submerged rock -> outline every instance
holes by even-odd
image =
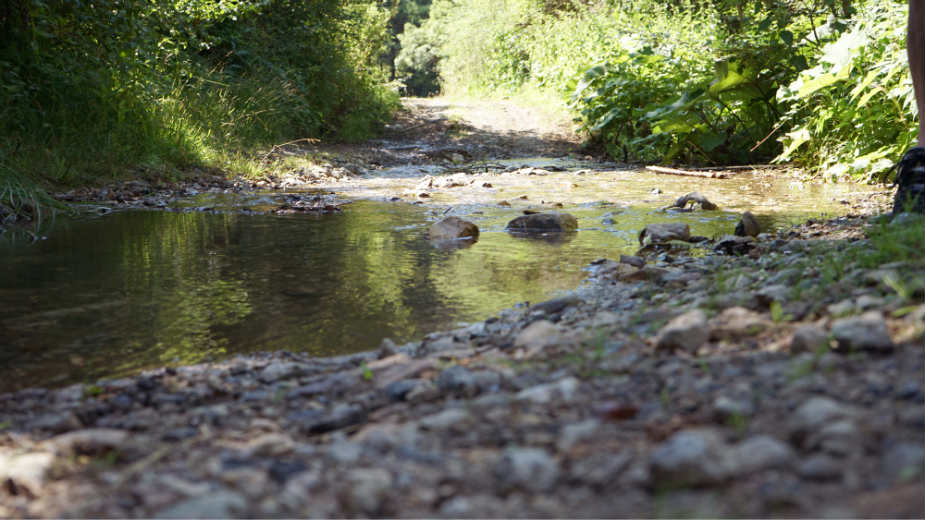
[[[718,206],[710,201],[703,195],[698,192],[691,192],[677,199],[674,204],[664,209],[673,208],[687,209],[690,206],[699,205],[704,210],[717,210]]]
[[[641,231],[638,238],[640,245],[644,245],[646,237],[649,237],[650,243],[654,244],[667,242],[673,240],[689,241],[690,237],[690,229],[688,224],[682,223],[661,223],[659,224],[649,224]]]
[[[450,216],[432,225],[429,230],[429,236],[431,240],[438,241],[461,239],[469,239],[474,240],[478,238],[479,234],[479,230],[477,226],[471,222],[459,218],[454,216]]]
[[[577,219],[573,216],[567,213],[534,213],[520,216],[512,220],[507,224],[506,229],[511,232],[532,233],[555,232],[573,232],[577,230],[578,224]]]

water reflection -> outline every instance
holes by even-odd
[[[635,252],[637,235],[647,222],[689,222],[693,234],[711,236],[730,232],[738,215],[719,211],[671,215],[648,207],[619,207],[591,202],[564,207],[579,219],[579,232],[540,239],[516,237],[505,232],[505,224],[520,211],[491,205],[455,206],[451,213],[475,221],[482,230],[478,242],[466,248],[437,248],[427,241],[427,226],[445,215],[446,210],[399,203],[356,201],[342,213],[318,217],[253,215],[222,213],[124,212],[93,219],[59,221],[47,240],[31,243],[6,233],[0,241],[0,391],[38,385],[48,386],[118,376],[166,363],[191,363],[253,351],[286,350],[332,355],[376,348],[384,336],[402,342],[467,321],[479,320],[521,301],[540,301],[577,285],[583,277],[581,268],[597,258]],[[785,218],[793,221],[807,215],[791,214]]]

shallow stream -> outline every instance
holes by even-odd
[[[542,301],[579,285],[589,261],[636,252],[638,232],[649,222],[683,221],[691,224],[692,234],[710,236],[730,233],[743,209],[755,211],[766,227],[780,227],[816,215],[847,213],[839,199],[858,186],[808,185],[744,174],[732,179],[710,180],[660,176],[638,171],[592,170],[568,163],[564,172],[482,174],[472,186],[433,191],[427,205],[385,200],[414,186],[426,172],[398,171],[389,183],[372,177],[333,188],[339,195],[357,198],[339,213],[318,216],[251,214],[274,203],[274,194],[207,194],[175,204],[176,209],[208,206],[211,211],[118,211],[100,217],[58,218],[43,241],[7,231],[0,239],[0,392],[31,386],[52,386],[127,375],[148,367],[191,363],[258,351],[291,350],[325,356],[374,349],[387,337],[400,344],[431,332],[482,319],[517,303]],[[579,232],[554,240],[512,237],[503,230],[506,223],[527,208],[549,207],[551,202],[579,218]],[[472,220],[482,229],[477,244],[447,251],[427,241],[428,226],[448,214]],[[721,206],[721,211],[672,213],[659,210],[687,191],[699,191]]]

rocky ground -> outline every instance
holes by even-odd
[[[0,517],[653,517],[657,516],[922,517],[925,512],[925,388],[925,266],[922,217],[877,218],[887,197],[864,198],[860,215],[807,223],[787,231],[700,241],[649,244],[634,257],[601,259],[588,267],[588,282],[568,296],[504,311],[494,318],[399,346],[386,339],[378,351],[334,359],[279,352],[201,365],[159,369],[135,377],[56,389],[32,388],[0,397]],[[520,154],[563,151],[574,145],[570,138],[510,131],[510,141],[494,141],[474,124],[434,133],[434,127],[455,122],[422,109],[407,114],[394,133],[420,134],[411,148],[389,140],[347,150],[326,150],[333,157],[316,179],[357,175],[349,166],[461,160],[451,154],[495,154],[506,145]],[[268,179],[266,186],[206,177],[197,184],[167,185],[136,183],[59,195],[66,200],[114,201],[100,207],[132,206],[165,207],[158,202],[209,191],[285,188],[285,178]],[[322,202],[298,199],[289,208],[323,206]]]
[[[886,225],[861,217],[809,223],[783,234],[740,240],[745,255],[723,255],[709,242],[700,249],[653,247],[645,258],[602,259],[589,268],[589,283],[569,296],[501,313],[496,317],[399,347],[386,340],[379,351],[329,360],[282,352],[204,365],[162,369],[131,378],[53,390],[31,389],[0,396],[0,516],[84,517],[373,516],[481,517],[750,516],[922,517],[923,485],[925,264],[920,254],[901,253],[904,244],[921,247],[921,219],[903,216]]]

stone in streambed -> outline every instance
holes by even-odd
[[[523,215],[512,220],[507,224],[506,228],[508,232],[531,233],[560,232],[573,232],[577,230],[578,224],[577,219],[573,216],[567,213],[537,213],[533,214]]]
[[[734,235],[742,237],[746,236],[757,237],[761,231],[759,225],[753,214],[747,211],[742,214],[741,219],[734,229]]]
[[[654,244],[667,242],[673,240],[688,241],[690,238],[690,229],[688,224],[680,223],[662,223],[660,224],[648,224],[640,233],[638,239],[640,245],[644,245],[646,237],[649,237],[650,243]]]
[[[558,479],[560,470],[557,461],[548,454],[545,450],[536,448],[508,448],[495,467],[495,472],[502,487],[506,489],[512,489],[521,488],[530,491],[539,492],[551,489]]]
[[[723,482],[730,476],[729,447],[716,431],[705,429],[690,429],[677,432],[653,450],[650,459],[650,466],[655,481],[672,485],[709,485]]]
[[[477,226],[471,222],[459,218],[454,216],[450,216],[434,224],[430,227],[429,234],[430,239],[436,241],[440,241],[462,239],[476,240],[479,235],[479,230]]]

